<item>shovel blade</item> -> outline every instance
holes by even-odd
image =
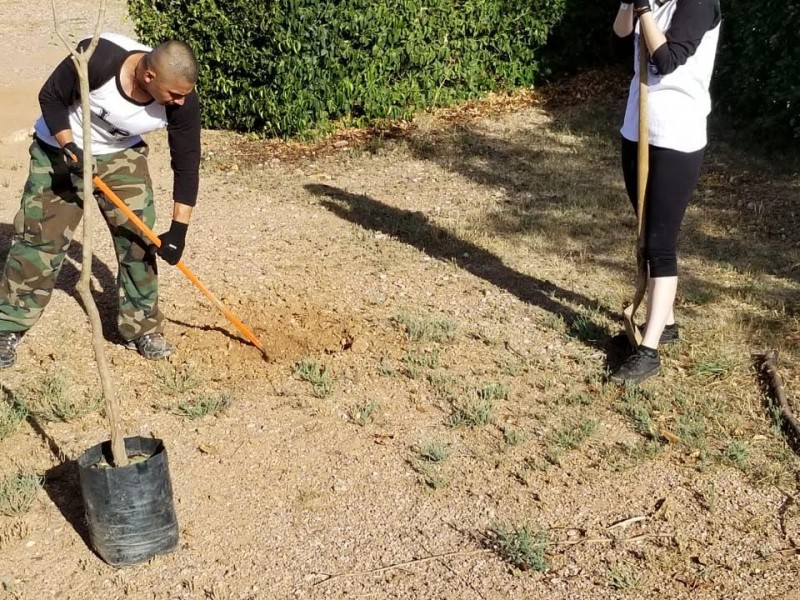
[[[647,265],[643,249],[640,245],[637,251],[637,277],[635,294],[632,303],[624,308],[623,313],[623,319],[627,337],[631,346],[636,349],[642,344],[642,334],[635,322],[635,315],[644,297],[647,287]]]
[[[639,328],[634,321],[634,317],[638,304],[636,305],[632,304],[624,308],[623,313],[623,317],[626,334],[629,342],[632,348],[636,349],[642,344],[642,334]]]

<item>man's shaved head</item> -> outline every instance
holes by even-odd
[[[190,47],[184,41],[170,40],[160,44],[147,55],[146,65],[162,77],[172,80],[182,79],[193,86],[197,81],[198,75],[198,66],[197,61]]]

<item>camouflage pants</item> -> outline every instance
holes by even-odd
[[[0,282],[0,331],[24,332],[36,323],[48,303],[74,233],[83,216],[83,202],[73,188],[61,151],[35,140],[30,147],[30,171],[21,202],[21,206],[14,220],[15,235]],[[163,331],[163,317],[158,307],[158,289],[156,259],[135,227],[110,201],[100,194],[94,194],[111,233],[119,265],[117,280],[119,304],[118,327],[123,340],[130,341],[144,334]],[[154,225],[155,215],[152,188],[147,163],[148,147],[144,143],[124,151],[96,156],[97,173],[128,207],[150,227]]]

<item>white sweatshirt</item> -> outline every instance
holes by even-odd
[[[657,0],[653,4],[653,15],[659,27],[665,34],[667,41],[650,58],[648,76],[648,115],[650,144],[683,152],[693,152],[703,149],[707,142],[707,117],[711,110],[710,85],[718,42],[721,18],[719,0],[667,0],[660,4]],[[634,142],[638,141],[639,63],[639,47],[640,23],[636,22],[634,31],[635,55],[635,73],[631,82],[624,122],[620,131],[623,137]]]

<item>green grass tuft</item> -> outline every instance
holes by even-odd
[[[37,493],[43,484],[43,479],[39,475],[33,474],[21,473],[0,479],[0,514],[11,517],[18,516],[25,513],[29,510],[36,498]]]
[[[65,376],[59,372],[53,372],[46,375],[38,382],[25,389],[22,394],[29,413],[38,419],[47,422],[72,422],[100,408],[102,404],[102,394],[95,394],[87,398],[76,398],[75,392],[72,392]]]
[[[492,532],[495,536],[495,550],[501,558],[513,566],[523,571],[530,570],[541,572],[546,571],[548,564],[546,558],[546,554],[549,544],[547,532],[541,529],[535,531],[527,524],[520,527],[496,525],[492,528]]]
[[[333,380],[326,366],[322,365],[312,358],[306,358],[295,364],[295,375],[302,380],[311,384],[316,397],[321,398],[329,397],[333,390]]]
[[[192,366],[185,364],[178,366],[174,366],[167,362],[160,364],[156,371],[156,378],[162,391],[170,395],[176,395],[187,392],[197,387],[200,382],[196,375],[196,371]]]
[[[403,314],[397,316],[394,320],[405,332],[408,340],[414,342],[422,341],[441,342],[450,342],[454,340],[456,336],[456,326],[450,321],[446,320],[428,319],[424,319]]]
[[[191,399],[179,402],[174,408],[173,412],[178,415],[193,420],[199,419],[209,415],[217,415],[222,413],[230,407],[232,401],[229,392],[222,392],[215,394],[201,394]]]
[[[379,404],[375,401],[371,401],[352,406],[348,411],[347,415],[350,422],[359,426],[363,427],[372,422],[376,412],[379,408]]]
[[[28,411],[25,405],[14,396],[3,392],[0,402],[0,441],[7,439],[16,431],[18,427],[28,416]]]

